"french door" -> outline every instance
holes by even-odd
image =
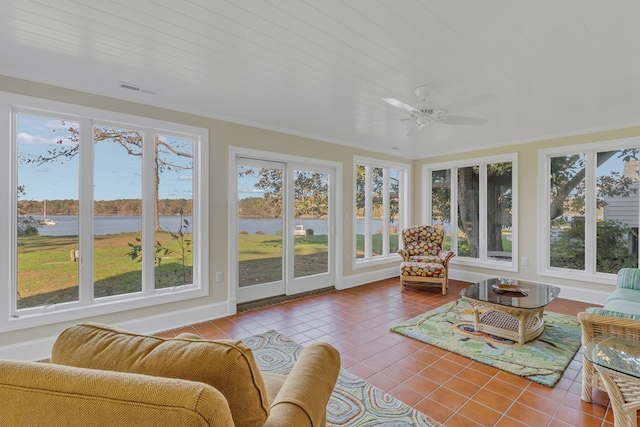
[[[238,303],[285,295],[292,295],[332,286],[334,285],[334,253],[333,201],[334,169],[326,167],[294,162],[283,162],[243,157],[236,157],[237,196],[236,235],[236,276],[237,284],[236,299]]]

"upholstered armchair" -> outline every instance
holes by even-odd
[[[434,284],[442,287],[442,295],[446,295],[448,287],[448,266],[450,259],[454,257],[456,253],[442,249],[445,237],[445,231],[428,225],[421,225],[408,228],[402,231],[404,247],[397,252],[402,258],[402,262],[400,266],[400,281],[403,289],[410,282],[416,282],[422,285],[427,284]]]
[[[443,246],[445,238],[445,230],[427,225],[421,225],[407,228],[402,231],[402,236],[404,248],[397,251],[405,262],[416,262],[435,263],[447,265],[449,259],[456,255],[451,251],[447,250],[443,250]]]

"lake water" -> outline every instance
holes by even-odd
[[[141,216],[95,216],[94,221],[94,235],[102,235],[141,231]],[[54,215],[47,218],[56,221],[56,225],[39,227],[39,234],[45,236],[78,235],[78,216],[60,216]],[[267,234],[276,234],[282,231],[282,219],[258,219],[240,218],[237,231],[245,231],[250,234],[261,232]],[[302,219],[295,221],[295,225],[304,225],[305,229],[313,229],[315,235],[328,235],[328,221],[321,219]],[[161,228],[168,231],[178,231],[180,224],[180,216],[160,216],[159,220]],[[364,220],[358,220],[356,233],[364,234]],[[373,232],[382,227],[382,220],[373,220]],[[191,221],[190,215],[183,218]]]

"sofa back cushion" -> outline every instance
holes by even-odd
[[[54,364],[9,360],[0,360],[0,400],[2,404],[0,426],[63,426],[68,427],[113,426],[160,427],[178,426],[183,427],[233,426],[233,421],[226,400],[219,391],[203,383],[175,379],[100,370],[85,369]]]
[[[183,339],[169,339],[137,334],[100,324],[86,323],[71,327],[62,332],[53,345],[51,359],[53,363],[86,368],[134,373],[202,382],[211,385],[221,392],[227,400],[235,426],[263,426],[269,415],[269,405],[265,385],[250,348],[238,340],[220,340],[214,341]]]
[[[623,268],[618,271],[617,278],[617,287],[620,288],[627,289],[640,290],[640,269],[634,268]]]

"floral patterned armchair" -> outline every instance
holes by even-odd
[[[442,264],[446,267],[450,258],[456,255],[451,251],[443,250],[443,245],[445,238],[445,230],[427,225],[422,225],[407,228],[402,231],[402,237],[405,249],[401,249],[396,252],[402,257],[404,262],[410,262],[433,263]]]
[[[450,259],[456,255],[451,251],[441,249],[445,238],[445,231],[428,225],[422,225],[403,229],[402,234],[404,248],[397,252],[403,259],[400,266],[400,282],[403,290],[408,283],[433,284],[441,286],[443,295],[446,295],[448,287],[448,264]]]

